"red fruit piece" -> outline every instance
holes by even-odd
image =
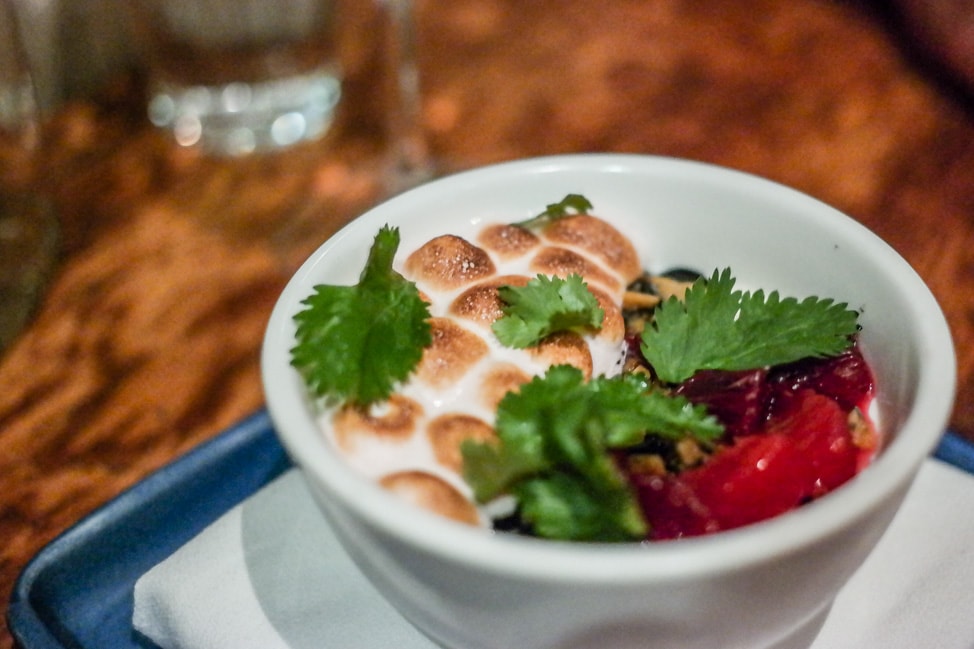
[[[644,517],[650,528],[648,539],[653,541],[670,540],[684,537],[697,536],[720,531],[719,522],[713,519],[708,508],[702,503],[692,487],[683,481],[680,476],[668,475],[636,475],[632,478]]]
[[[818,497],[836,488],[855,475],[859,463],[860,449],[854,444],[850,430],[847,415],[838,404],[830,398],[808,390],[803,390],[783,401],[778,399],[776,415],[769,421],[767,429],[769,434],[782,433],[792,438],[810,466],[815,481],[809,486],[809,498]]]

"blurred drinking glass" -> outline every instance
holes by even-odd
[[[431,157],[422,123],[422,103],[421,82],[417,56],[417,38],[415,6],[413,0],[375,0],[379,6],[384,33],[380,48],[384,52],[387,72],[392,81],[386,111],[386,126],[390,141],[392,168],[390,175],[393,180],[391,188],[393,193],[413,186],[431,179],[437,173]]]
[[[57,223],[49,204],[36,190],[36,160],[40,129],[35,91],[22,46],[16,5],[10,0],[0,0],[0,351],[5,350],[29,319],[49,275],[57,251]]]
[[[337,58],[335,0],[134,0],[131,4],[135,39],[143,51],[148,70],[150,118],[155,125],[170,130],[179,145],[198,146],[206,152],[222,155],[238,155],[281,148],[322,136],[330,128],[341,94],[340,69]]]

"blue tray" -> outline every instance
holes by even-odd
[[[272,429],[267,413],[260,411],[153,474],[74,525],[45,547],[24,569],[15,586],[6,617],[11,634],[23,649],[147,649],[153,645],[135,636],[131,623],[134,582],[146,571],[182,546],[210,523],[291,466]]]
[[[79,522],[45,547],[26,567],[16,583],[7,614],[8,628],[23,649],[152,649],[152,644],[134,634],[131,623],[134,582],[147,570],[179,548],[225,512],[292,466],[273,432],[268,415],[262,410],[158,471]],[[974,445],[951,433],[946,433],[934,455],[939,458],[974,474]]]

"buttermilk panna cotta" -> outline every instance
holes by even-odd
[[[461,522],[557,539],[603,541],[677,538],[729,529],[786,512],[841,485],[865,465],[878,445],[875,429],[866,414],[872,393],[872,376],[855,344],[857,314],[827,299],[798,300],[736,290],[729,269],[704,279],[680,272],[672,277],[648,276],[631,241],[606,221],[588,213],[592,206],[582,196],[570,195],[527,223],[493,223],[473,231],[438,235],[414,250],[398,251],[398,231],[386,228],[379,232],[357,287],[320,286],[297,317],[298,335],[291,359],[322,404],[319,427],[355,469],[405,500]]]

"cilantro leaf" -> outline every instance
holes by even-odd
[[[636,374],[627,374],[614,379],[600,379],[595,381],[595,388],[601,392],[600,401],[608,406],[607,416],[614,421],[630,418],[633,426],[676,441],[689,436],[705,445],[718,439],[724,432],[724,426],[701,405],[695,405],[682,396],[668,394],[657,389],[651,389],[649,384]],[[625,438],[618,439],[610,432],[608,439],[611,446],[615,448],[629,446],[629,440]],[[632,399],[631,394],[634,389],[640,390],[639,399]]]
[[[547,205],[545,211],[530,219],[517,223],[518,226],[528,228],[539,227],[569,215],[571,210],[578,214],[587,214],[593,207],[587,198],[579,194],[568,194],[561,201]]]
[[[644,539],[648,530],[638,503],[626,486],[613,484],[609,489],[593,490],[587,482],[568,473],[555,473],[551,477],[527,480],[516,488],[515,494],[521,505],[521,517],[531,524],[535,534],[544,538],[583,541],[620,542]]]
[[[711,278],[697,280],[686,293],[683,303],[673,297],[657,307],[653,323],[643,331],[641,350],[663,383],[679,383],[700,370],[745,370],[795,361],[808,357],[824,357],[838,354],[851,345],[850,337],[858,331],[858,314],[843,303],[812,297],[802,300],[780,297],[776,290],[767,295],[761,289],[753,293],[734,290],[735,281],[729,268],[720,272],[715,270]]]
[[[499,296],[506,304],[502,307],[505,315],[492,323],[492,330],[504,345],[515,348],[525,348],[535,344],[548,335],[562,331],[578,331],[588,327],[596,329],[601,328],[604,312],[594,295],[589,291],[581,276],[576,274],[569,275],[566,279],[539,275],[523,287],[505,286],[499,287]]]
[[[507,492],[519,500],[521,515],[540,536],[569,540],[626,540],[645,537],[646,526],[630,487],[616,465],[611,451],[640,443],[649,431],[676,437],[692,433],[708,440],[720,435],[723,428],[701,408],[690,405],[685,399],[647,391],[647,382],[632,374],[610,378],[598,377],[586,383],[580,369],[559,364],[504,397],[498,406],[496,424],[498,442],[465,441],[460,448],[464,459],[464,477],[482,503]]]
[[[392,269],[392,262],[399,244],[399,230],[386,226],[377,233],[358,284],[353,286],[317,285],[314,293],[302,302],[308,307],[295,315],[297,343],[291,351],[291,363],[300,372],[312,394],[364,405],[388,398],[397,382],[405,379],[419,363],[424,349],[432,342],[428,307],[414,285]]]

